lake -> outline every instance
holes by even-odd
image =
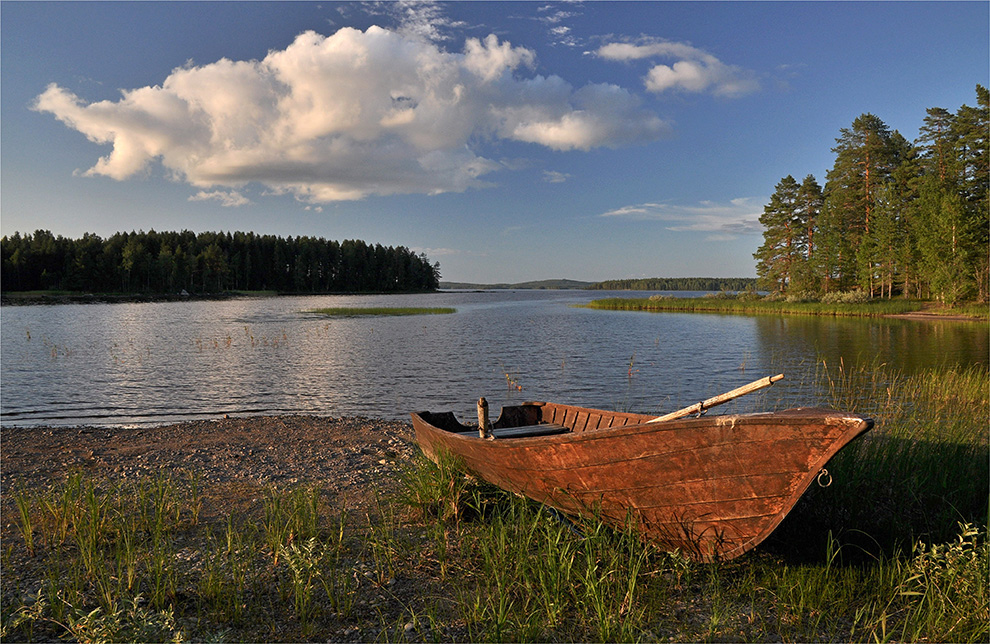
[[[410,410],[453,410],[464,420],[474,419],[477,397],[486,396],[496,417],[502,405],[529,400],[550,400],[588,406],[661,414],[775,373],[784,372],[787,379],[766,391],[724,406],[725,412],[824,403],[820,365],[886,364],[907,374],[934,366],[986,364],[990,350],[986,323],[598,311],[574,306],[602,297],[645,297],[651,293],[584,291],[496,291],[376,296],[308,296],[158,303],[6,306],[0,316],[0,425],[67,425],[138,426],[231,415],[304,414],[408,419]],[[456,313],[444,315],[330,318],[306,312],[317,307],[415,306],[456,308]]]

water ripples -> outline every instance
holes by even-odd
[[[905,321],[873,321],[595,311],[571,306],[609,293],[540,291],[383,296],[318,296],[200,302],[3,307],[0,418],[2,425],[143,425],[232,415],[276,414],[355,415],[405,420],[411,410],[450,410],[470,420],[478,396],[485,395],[496,412],[501,405],[528,400],[551,400],[607,408],[664,413],[771,373],[786,371],[789,379],[764,396],[742,403],[733,411],[745,411],[747,405],[813,404],[822,400],[815,381],[817,360],[877,360],[914,369],[931,363],[933,354],[963,364],[987,359],[987,339],[981,329],[953,328],[936,333]],[[327,306],[451,306],[456,314],[407,317],[325,318],[306,311]]]

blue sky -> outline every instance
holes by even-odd
[[[869,111],[913,141],[929,107],[975,105],[975,86],[990,77],[990,2],[699,2],[461,2],[457,3],[197,2],[22,3],[0,2],[0,233],[45,229],[68,237],[136,230],[250,231],[285,236],[308,235],[411,247],[440,262],[444,280],[494,283],[556,278],[591,280],[660,276],[756,276],[752,255],[763,240],[757,219],[781,177],[815,175],[823,184],[838,131]]]

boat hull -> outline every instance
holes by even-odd
[[[527,429],[514,431],[523,437],[482,439],[476,430],[459,424],[452,414],[413,413],[412,418],[418,442],[426,455],[435,460],[445,451],[459,460],[468,471],[500,487],[571,514],[600,516],[605,522],[620,528],[631,522],[646,537],[701,561],[728,560],[744,554],[762,542],[779,524],[837,452],[874,425],[870,418],[821,409],[797,409],[774,413],[714,416],[649,423],[651,417],[546,403],[531,403],[505,408],[495,425],[495,435],[510,433],[511,427],[548,428],[559,426],[559,434],[526,437]]]

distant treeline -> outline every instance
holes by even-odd
[[[0,241],[2,291],[52,290],[109,293],[175,293],[183,290],[193,293],[215,293],[227,291],[271,291],[305,293],[328,292],[400,292],[437,290],[439,283],[439,263],[431,264],[425,254],[418,254],[404,247],[387,247],[358,240],[340,242],[305,236],[286,238],[242,232],[122,232],[105,239],[90,233],[72,240],[41,229],[32,234],[4,236]]]
[[[575,290],[586,289],[593,283],[564,279],[551,279],[512,283],[491,283],[487,284],[459,282],[441,282],[440,288],[445,289],[470,290],[476,289],[507,290],[511,289],[534,290]]]
[[[591,290],[633,290],[656,291],[735,291],[756,290],[756,278],[693,278],[655,278],[611,280],[596,283],[587,287]]]

